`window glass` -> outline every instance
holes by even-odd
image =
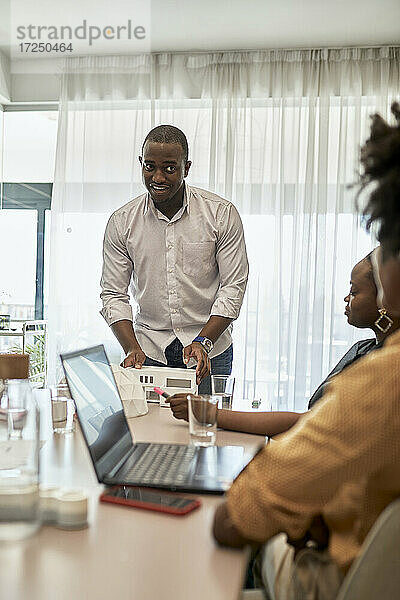
[[[24,112],[4,112],[4,145],[3,178],[4,182],[52,182],[54,178],[55,154],[57,131],[58,111],[28,111]]]
[[[37,210],[8,210],[0,210],[0,254],[2,258],[0,264],[0,315],[9,315],[11,320],[8,331],[13,334],[20,332],[22,321],[34,318],[35,289],[36,281],[36,232]],[[14,346],[21,346],[21,338],[15,335],[7,336],[7,330],[1,330],[0,343],[0,351],[4,351]]]
[[[50,238],[51,216],[51,211],[46,209],[45,214],[45,227],[44,250],[44,288],[43,293],[44,313],[43,318],[46,319],[48,318],[48,307],[49,285],[49,275],[50,253]]]
[[[0,191],[2,191],[1,186],[3,179],[3,136],[4,114],[2,110],[0,108]],[[0,205],[1,203],[1,196],[0,198]]]

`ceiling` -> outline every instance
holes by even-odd
[[[150,37],[152,51],[180,51],[310,47],[383,45],[400,43],[400,0],[296,0],[140,0],[140,6],[144,7],[149,16],[151,32]],[[135,0],[115,0],[111,3],[107,0],[37,0],[29,6],[34,7],[35,15],[47,14],[51,11],[68,10],[69,15],[105,14],[110,19],[115,19],[120,14],[134,14]],[[0,0],[0,46],[7,54],[10,26],[10,15],[14,10],[10,12],[10,2],[20,3],[29,0]],[[110,42],[99,42],[96,47],[91,49],[92,53],[109,53]],[[35,57],[43,58],[44,54]]]
[[[145,45],[139,48],[127,40],[111,41],[100,38],[90,46],[86,40],[76,47],[74,42],[74,55],[97,54],[128,54],[134,52],[174,52],[240,50],[282,48],[310,48],[356,46],[400,45],[400,0],[301,0],[111,0],[6,0],[0,0],[0,103],[7,104],[55,102],[59,97],[59,75],[63,57],[59,55],[21,53],[15,40],[14,52],[10,54],[10,31],[15,32],[18,24],[25,19],[25,23],[47,24],[54,23],[75,26],[85,18],[87,22],[107,26],[125,23],[128,18],[138,24],[143,17],[147,35]]]
[[[203,0],[197,1],[167,0],[152,0],[152,50],[157,51],[213,50],[344,46],[377,45],[395,44],[400,42],[400,0]]]

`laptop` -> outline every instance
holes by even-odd
[[[240,446],[231,446],[195,447],[190,445],[153,443],[135,443],[128,425],[115,379],[103,345],[100,345],[75,352],[61,354],[61,360],[72,398],[74,400],[79,421],[93,464],[99,482],[108,485],[128,485],[166,489],[174,491],[202,493],[223,494],[230,486],[233,480],[253,457],[255,453]]]

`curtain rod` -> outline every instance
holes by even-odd
[[[297,47],[291,47],[287,48],[281,47],[267,48],[269,47],[259,48],[231,49],[215,50],[211,49],[207,50],[183,50],[169,51],[157,50],[149,52],[125,54],[79,54],[69,57],[71,59],[80,59],[93,57],[100,58],[139,56],[172,55],[202,55],[213,54],[236,53],[272,52],[276,51],[281,52],[286,52],[334,50],[374,49],[400,49],[400,43],[398,44],[364,45],[340,46]]]
[[[389,48],[400,49],[400,43],[394,44],[363,45],[341,46],[328,46],[306,47],[276,47],[270,48],[266,47],[260,48],[230,49],[216,50],[195,50],[161,51],[163,50],[149,52],[143,54],[205,54],[228,53],[266,52],[277,51],[308,51],[331,50],[362,49],[372,49]]]

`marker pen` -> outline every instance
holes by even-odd
[[[171,396],[166,392],[162,390],[162,389],[158,387],[153,387],[154,391],[161,396],[167,399],[168,398]]]

